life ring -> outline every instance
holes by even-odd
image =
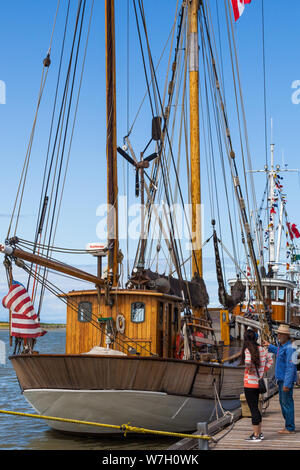
[[[125,330],[125,318],[122,314],[118,314],[116,320],[116,328],[119,333],[124,334]]]

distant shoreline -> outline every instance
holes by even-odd
[[[42,328],[46,330],[61,329],[65,329],[67,325],[63,324],[48,324],[42,323],[40,324],[41,328]],[[9,330],[9,324],[5,322],[0,322],[0,330]]]

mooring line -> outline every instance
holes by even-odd
[[[124,437],[126,437],[127,432],[139,433],[146,434],[150,434],[173,437],[177,437],[195,439],[212,440],[212,436],[178,433],[165,431],[161,431],[153,430],[131,426],[130,423],[121,425],[112,425],[79,420],[74,419],[62,418],[33,414],[20,412],[16,412],[5,410],[0,410],[0,414],[12,415],[14,416],[27,417],[36,419],[40,419],[59,422],[92,426],[97,427],[106,428],[117,429],[124,433]]]

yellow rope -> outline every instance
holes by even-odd
[[[111,425],[99,423],[78,420],[72,419],[53,417],[27,413],[9,411],[5,410],[0,410],[0,414],[2,414],[40,419],[69,423],[85,425],[98,427],[105,428],[117,429],[123,432],[126,438],[126,432],[132,432],[146,434],[150,434],[166,436],[175,437],[197,439],[209,440],[213,439],[209,436],[201,435],[194,435],[180,433],[161,431],[152,430],[130,426],[130,424],[124,424],[120,426],[116,425]]]

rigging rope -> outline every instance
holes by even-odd
[[[48,212],[42,252],[46,251],[46,258],[51,252],[51,245],[55,239],[62,202],[67,173],[70,157],[74,133],[81,89],[86,58],[89,37],[94,4],[94,0],[91,2],[91,10],[87,36],[82,65],[81,75],[78,87],[76,106],[74,113],[72,130],[69,139],[69,147],[63,175],[63,164],[67,141],[67,135],[70,119],[71,107],[73,99],[75,80],[78,62],[86,4],[86,0],[79,2],[78,7],[68,68],[58,120],[51,158],[49,165],[47,179],[46,177],[53,126],[62,65],[68,20],[70,3],[68,5],[59,71],[53,110],[44,177],[42,194],[40,205],[40,214],[43,200],[50,199],[48,206]],[[40,296],[39,311],[40,313],[44,294],[44,290],[42,285]],[[52,187],[49,199],[47,195],[50,188],[50,182],[52,174]],[[34,252],[37,247],[37,236],[40,230],[37,228]],[[71,80],[71,68],[74,61],[72,82]],[[57,147],[57,153],[55,166],[53,166],[56,149]],[[43,277],[46,278],[47,274],[47,270],[45,267]],[[77,46],[75,45],[78,30]],[[46,237],[48,237],[48,242],[46,245]],[[39,221],[37,227],[41,227]]]
[[[167,140],[170,150],[171,155],[171,159],[179,191],[181,204],[182,204],[183,211],[189,233],[189,239],[192,244],[192,237],[191,230],[187,215],[182,192],[180,182],[179,176],[176,167],[172,145],[169,133],[168,126],[166,126],[166,134]],[[145,18],[141,10],[141,16],[142,16],[147,45],[149,58],[155,81],[161,112],[165,121],[166,121],[166,117],[164,111],[160,93],[156,74],[154,70],[148,35],[146,27]],[[163,179],[165,187],[165,191],[168,207],[170,207],[170,197],[168,191],[168,187],[167,183],[166,172],[163,162],[163,158],[161,158]],[[175,255],[176,259],[179,260],[177,243],[174,239],[174,225],[171,217],[171,222],[173,241]],[[200,276],[199,268],[194,250],[193,252],[193,256],[195,263],[197,274]],[[178,275],[182,283],[182,273],[178,267],[179,265],[178,261],[177,262]]]
[[[47,207],[49,202],[49,198],[47,198],[47,189],[46,189],[44,194],[45,184],[47,188],[49,184],[49,177],[46,184],[46,174],[49,158],[50,148],[53,129],[56,106],[60,81],[62,66],[63,57],[65,48],[66,36],[69,17],[70,5],[70,0],[68,2],[62,45],[60,56],[60,60],[59,65],[57,81],[55,95],[53,108],[48,143],[43,179],[42,186],[40,202],[37,220],[37,224],[34,244],[37,245],[39,235],[41,241],[42,232],[44,224],[46,212]],[[28,284],[28,288],[29,290],[30,279],[29,275]],[[34,254],[37,247],[34,247]],[[51,162],[50,167],[51,169],[52,164]],[[41,223],[43,218],[43,224]],[[31,269],[34,267],[31,265]]]
[[[54,172],[48,215],[44,241],[48,236],[48,245],[50,245],[53,238],[54,222],[56,214],[56,209],[57,205],[59,188],[62,171],[67,134],[74,88],[75,76],[77,65],[83,22],[86,3],[86,0],[84,0],[82,11],[76,55],[69,101],[69,105],[67,106],[67,98],[69,90],[72,63],[78,26],[79,24],[82,0],[80,0],[78,7],[74,35],[72,44],[71,53],[62,103],[59,122],[57,129],[54,146],[52,154],[52,162],[54,157],[58,135],[59,134],[57,153]],[[44,290],[42,285],[38,311],[40,313],[42,306],[44,294]],[[47,273],[47,268],[44,268],[43,278],[46,279]],[[45,257],[49,257],[49,249],[47,249]],[[67,110],[66,122],[64,124],[66,113]],[[63,126],[65,126],[65,132],[63,132]],[[49,172],[49,178],[51,175],[50,170]],[[48,230],[49,223],[50,221],[50,227]],[[61,156],[59,156],[61,150]]]
[[[238,85],[242,116],[244,129],[246,148],[247,157],[249,173],[250,180],[253,205],[254,210],[258,209],[257,208],[256,192],[255,187],[253,173],[251,154],[249,145],[249,141],[247,125],[246,115],[243,96],[239,69],[237,49],[234,30],[233,21],[233,14],[231,8],[228,14],[230,20],[231,32],[234,54],[236,69]],[[247,174],[245,174],[245,182],[247,185]],[[262,249],[259,245],[257,249]],[[244,169],[246,166],[243,161]],[[256,224],[256,230],[258,227],[257,222]]]
[[[235,238],[233,230],[232,216],[231,212],[232,210],[229,203],[229,199],[227,183],[221,134],[220,123],[220,115],[216,105],[217,99],[217,91],[214,85],[212,72],[209,67],[210,63],[208,56],[206,42],[204,32],[205,28],[200,21],[200,28],[202,39],[202,56],[204,71],[204,85],[206,99],[207,117],[207,123],[210,146],[210,168],[207,160],[207,162],[209,187],[212,219],[215,219],[214,208],[214,192],[215,195],[221,239],[222,239],[222,224],[220,215],[219,194],[215,160],[213,146],[212,127],[210,117],[210,110],[208,94],[208,87],[206,77],[208,71],[209,80],[213,113],[217,137],[217,141],[219,146],[219,152],[221,163],[227,207],[228,217],[232,242],[233,251],[235,260],[235,264],[237,264],[237,254]],[[204,114],[202,102],[202,94],[200,88],[203,129],[205,149],[206,147],[206,139],[204,127]],[[221,247],[222,253],[223,265],[225,265],[224,258],[223,247]],[[210,33],[206,30],[207,34]]]
[[[148,232],[149,230],[153,211],[153,207],[152,205],[157,197],[161,200],[163,189],[167,190],[164,185],[166,181],[170,191],[171,185],[169,181],[170,151],[167,158],[165,155],[166,150],[164,142],[170,119],[170,115],[171,107],[173,107],[173,100],[175,92],[175,88],[174,83],[178,75],[181,61],[181,53],[184,28],[183,26],[186,14],[186,11],[183,6],[179,14],[179,20],[177,40],[175,51],[175,56],[172,67],[172,75],[169,83],[168,94],[169,95],[168,102],[165,109],[164,124],[162,131],[161,144],[161,148],[159,152],[160,157],[154,162],[154,166],[151,177],[154,182],[150,188],[150,195],[146,204],[148,223]],[[159,175],[161,170],[161,160],[162,158],[166,160],[166,180],[163,180],[163,184],[159,187]],[[173,25],[175,29],[176,20]],[[163,103],[162,109],[164,109],[164,105]],[[151,254],[151,246],[149,251]],[[165,101],[165,94],[164,99]]]
[[[139,0],[140,11],[146,39],[149,60],[152,73],[155,81],[155,85],[159,101],[160,109],[166,123],[166,118],[165,116],[162,102],[158,85],[156,73],[154,69],[152,57],[146,25],[143,7],[141,2]],[[178,245],[176,241],[175,234],[174,222],[172,217],[170,217],[171,228],[171,232],[170,236],[174,254],[175,264],[177,269],[180,282],[182,282],[182,274],[179,267],[179,258]],[[169,209],[171,206],[171,202],[170,195],[168,190],[167,175],[167,170],[164,163],[163,159],[163,155],[160,151],[161,158],[160,159],[161,163],[161,167],[167,202]],[[179,182],[178,174],[176,168],[173,152],[171,151],[172,160],[173,164],[177,177],[177,182]],[[168,142],[171,149],[171,142],[167,125],[166,128],[166,133]],[[142,44],[140,40],[140,45],[142,49]],[[145,54],[142,52],[143,58]],[[152,108],[152,115],[153,113],[153,106]],[[183,198],[181,198],[182,202],[183,204]],[[146,69],[145,72],[146,75]]]
[[[84,308],[79,304],[68,297],[68,295],[47,279],[45,281],[42,276],[37,273],[33,273],[32,275],[36,280],[38,282],[42,284],[49,292],[53,294],[62,301],[70,308],[77,313],[80,305],[80,311],[84,316],[86,320],[94,327],[107,336],[110,337],[106,331],[106,327],[104,329],[98,321],[98,316],[92,312]],[[126,335],[122,334],[125,339],[124,341],[122,338],[117,339],[114,335],[113,342],[123,348],[127,348],[127,352],[129,353],[129,347],[126,342],[127,339],[141,349],[144,350],[151,355],[155,355],[151,351]],[[19,263],[19,267],[23,268],[25,272],[29,273],[30,269],[28,265],[24,262]]]
[[[214,181],[215,194],[215,198],[217,210],[219,225],[220,235],[222,239],[222,226],[220,214],[220,209],[218,192],[218,187],[216,173],[215,158],[213,146],[212,126],[211,123],[209,102],[208,93],[208,87],[207,83],[206,74],[205,75],[204,84],[206,103],[207,126],[208,132],[208,137],[210,152],[210,157],[211,177]],[[202,46],[203,44],[202,52],[204,72],[206,72],[205,49],[204,51],[205,45],[204,36],[202,36]],[[219,129],[218,124],[219,124],[216,118],[216,115],[214,115],[215,119],[217,133]],[[227,192],[227,185],[224,172],[223,177],[224,177],[225,189]],[[223,249],[222,251],[223,265],[225,265]],[[219,140],[220,152],[220,156],[222,156],[221,146]],[[229,206],[228,207],[229,220],[231,220]],[[214,100],[212,100],[213,106],[214,109]],[[203,32],[203,28],[201,26],[201,32]],[[211,183],[212,186],[212,180]]]
[[[254,248],[245,202],[240,184],[236,161],[236,155],[233,149],[233,144],[230,132],[228,119],[223,100],[222,94],[219,86],[218,85],[219,81],[212,50],[210,42],[210,51],[212,59],[215,81],[217,85],[219,105],[221,109],[225,126],[228,145],[230,151],[228,156],[232,174],[238,204],[240,208],[240,214],[245,232],[246,232],[246,239],[256,279],[257,297],[262,303],[263,307],[263,311],[260,315],[260,319],[262,326],[263,335],[267,338],[271,338],[272,332],[272,323],[269,309],[265,301],[262,284],[255,253]],[[205,9],[202,3],[201,4],[204,14],[204,20],[205,18]],[[232,14],[231,16],[231,23],[232,21]]]
[[[266,64],[265,43],[265,23],[264,4],[264,0],[261,0],[262,14],[262,56],[263,76],[263,80],[264,86],[263,84],[264,100],[264,113],[265,135],[265,145],[266,161],[266,165],[268,165],[268,142],[267,121],[267,104],[266,83]]]
[[[44,59],[38,99],[32,128],[24,162],[23,168],[22,170],[16,197],[9,226],[7,234],[7,238],[9,238],[11,232],[13,221],[16,216],[16,219],[14,232],[16,235],[23,199],[25,186],[26,184],[29,165],[36,127],[38,115],[47,79],[49,70],[50,62],[50,55],[52,47],[53,38],[60,4],[60,0],[58,0],[52,31],[49,45],[48,52],[46,59]],[[17,216],[16,213],[16,209],[17,211]],[[17,209],[18,204],[18,211]]]

